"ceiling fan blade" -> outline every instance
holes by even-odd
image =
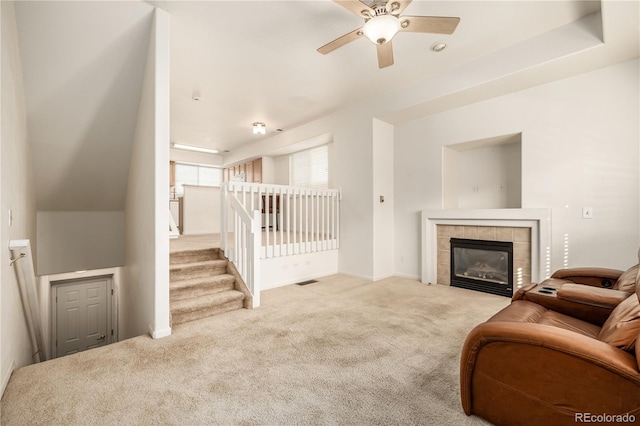
[[[460,20],[460,17],[445,17],[423,16],[400,16],[401,27],[399,31],[408,32],[437,33],[438,34],[452,34],[455,30]]]
[[[387,12],[391,14],[396,16],[400,14],[412,1],[413,0],[389,0],[386,5],[386,8]]]
[[[377,52],[379,68],[383,68],[394,64],[393,56],[393,52],[392,43],[393,42],[389,41],[383,44],[377,44]]]
[[[369,6],[361,1],[357,0],[334,0],[334,1],[347,9],[359,17],[364,18],[368,16],[372,17],[376,15],[374,10]]]
[[[359,28],[338,38],[323,46],[317,49],[318,52],[322,54],[326,54],[331,52],[336,49],[343,46],[348,43],[357,39],[362,36],[363,32],[362,33],[362,28]]]

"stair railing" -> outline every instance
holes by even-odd
[[[236,195],[227,190],[228,184],[223,184],[222,193],[222,210],[221,247],[228,259],[233,262],[252,295],[254,309],[260,305],[260,261],[261,239],[261,218],[260,213],[257,209],[250,213],[239,200]],[[230,243],[228,232],[230,225],[233,230],[232,240]],[[231,217],[229,222],[229,214]]]
[[[36,280],[30,243],[28,239],[21,240],[10,240],[9,246],[12,256],[10,263],[15,269],[28,327],[33,350],[32,356],[35,362],[40,362],[48,360],[43,342],[42,327],[37,291],[36,288]]]
[[[222,224],[226,223],[225,195],[232,193],[247,211],[260,211],[262,220],[262,239],[261,258],[287,256],[338,249],[340,240],[340,217],[341,191],[336,189],[305,188],[281,185],[237,182],[226,182],[222,188]],[[227,231],[223,225],[222,233]]]

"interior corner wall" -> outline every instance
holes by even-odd
[[[372,148],[373,168],[372,172],[373,186],[372,200],[373,222],[373,279],[377,280],[392,276],[394,272],[394,258],[390,254],[394,246],[394,218],[393,153],[393,142],[394,130],[393,125],[374,118],[372,123],[373,129]]]
[[[634,60],[452,110],[396,125],[394,138],[395,200],[395,252],[397,273],[420,276],[420,212],[424,209],[440,209],[443,203],[441,147],[466,141],[522,132],[522,208],[551,208],[552,223],[551,270],[563,268],[565,247],[568,252],[567,266],[600,266],[625,269],[636,263],[639,243],[639,208],[640,162],[639,150],[640,130],[639,60]],[[593,219],[582,219],[582,207],[593,207]]]
[[[0,265],[0,387],[0,395],[4,390],[13,370],[32,363],[32,346],[14,268],[9,266],[10,252],[8,248],[10,239],[31,239],[32,248],[36,246],[36,219],[35,192],[28,140],[24,90],[14,7],[14,2],[0,2],[1,50],[1,148],[0,152],[1,172],[1,244],[3,256]],[[13,220],[9,226],[9,209]]]
[[[154,15],[134,142],[132,150],[125,209],[125,253],[124,282],[121,289],[121,308],[120,317],[124,339],[149,332],[154,338],[170,334],[169,319],[169,248],[168,235],[169,193],[167,189],[169,154],[169,136],[168,132],[169,114],[169,18],[166,12],[156,9]]]

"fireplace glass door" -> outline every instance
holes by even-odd
[[[478,240],[451,239],[451,284],[455,286],[507,296],[511,297],[513,285],[512,243]]]

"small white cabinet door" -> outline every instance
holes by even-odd
[[[105,345],[108,339],[108,299],[107,294],[109,287],[109,278],[100,278],[71,284],[59,285],[55,287],[55,300],[56,338],[54,355],[58,357]]]

